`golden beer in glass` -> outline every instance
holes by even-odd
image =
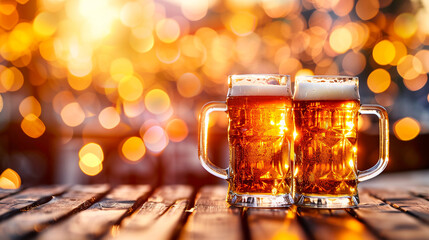
[[[381,106],[371,105],[360,105],[357,77],[339,76],[300,76],[296,78],[293,104],[295,125],[295,138],[294,142],[295,154],[294,178],[295,188],[295,200],[297,205],[318,208],[345,208],[357,206],[359,202],[357,184],[361,181],[367,180],[376,176],[384,170],[388,161],[388,126],[387,113]],[[365,171],[358,171],[356,167],[357,163],[357,130],[359,114],[376,114],[380,120],[380,159],[374,167]]]
[[[229,77],[229,88],[226,102],[213,102],[206,104],[203,108],[200,116],[199,147],[199,157],[204,168],[214,175],[227,180],[229,184],[227,199],[229,203],[236,206],[259,207],[282,207],[290,205],[293,201],[292,192],[292,172],[291,159],[293,139],[292,97],[289,77],[284,75],[275,75],[258,74],[254,75],[233,75]],[[230,157],[228,169],[222,169],[212,164],[207,157],[207,137],[208,115],[214,111],[225,111],[229,117],[228,136]]]

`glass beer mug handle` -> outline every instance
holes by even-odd
[[[362,105],[359,111],[361,115],[362,114],[372,114],[378,116],[379,120],[379,159],[377,163],[369,169],[362,171],[358,171],[358,181],[360,182],[368,180],[378,175],[386,168],[389,158],[389,135],[388,116],[386,110],[382,107],[378,105],[371,105]]]
[[[218,177],[223,179],[227,179],[228,175],[227,174],[227,170],[216,166],[209,160],[207,147],[208,133],[209,117],[210,113],[218,111],[225,112],[227,111],[227,106],[225,102],[209,102],[203,106],[202,110],[200,114],[199,129],[199,139],[198,152],[200,161],[203,167],[210,173]]]

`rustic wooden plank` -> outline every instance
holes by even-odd
[[[220,239],[224,240],[231,239],[241,239],[244,237],[242,229],[241,216],[240,209],[230,206],[225,201],[226,198],[227,188],[223,186],[206,186],[201,189],[197,196],[195,206],[192,213],[189,217],[180,235],[180,239]]]
[[[313,239],[369,239],[377,239],[377,237],[367,229],[365,225],[360,222],[344,210],[342,209],[331,210],[323,209],[310,209],[300,208],[298,212],[299,212],[299,217],[305,227],[309,232]]]
[[[15,194],[20,191],[22,191],[22,187],[21,189],[0,189],[0,200],[5,198],[11,195]]]
[[[351,210],[356,216],[356,217],[362,221],[381,237],[387,239],[428,239],[429,233],[429,227],[415,218],[396,209],[380,200],[370,196],[367,192],[360,192],[360,203],[358,208]]]
[[[8,220],[1,223],[0,226],[0,231],[2,234],[2,239],[14,239],[34,237],[39,232],[43,230],[50,225],[65,219],[75,213],[87,208],[102,197],[109,189],[108,185],[96,185],[82,186],[78,185],[72,187],[69,191],[62,195],[53,199],[47,203],[37,207],[27,212],[15,216]]]
[[[427,199],[425,200],[429,200],[429,186],[410,186],[410,192],[415,195]]]
[[[308,238],[304,230],[300,225],[297,218],[296,213],[297,208],[294,206],[288,209],[271,209],[251,208],[247,210],[247,220],[250,232],[251,239],[255,240],[276,239],[308,239]]]
[[[370,194],[384,201],[394,207],[414,216],[424,222],[429,224],[429,201],[423,198],[415,196],[409,193],[408,190],[394,189],[388,189],[384,188],[386,189],[369,190]]]
[[[184,185],[169,185],[167,186],[163,186],[156,190],[152,196],[148,200],[135,214],[124,220],[120,227],[113,227],[111,233],[104,238],[108,239],[137,239],[171,239],[181,218],[183,217],[193,192],[192,187]]]
[[[114,189],[105,197],[86,210],[82,211],[62,222],[47,229],[37,236],[38,239],[68,239],[72,240],[77,239],[94,239],[104,234],[134,203],[139,197],[144,197],[150,192],[150,185],[141,185],[135,186],[127,185],[123,185]]]
[[[26,189],[23,191],[11,196],[4,199],[0,200],[0,221],[3,221],[21,212],[26,211],[37,206],[45,203],[51,200],[53,197],[62,193],[66,190],[66,186],[58,186],[43,186]]]

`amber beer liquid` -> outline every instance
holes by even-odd
[[[293,204],[293,183],[292,178],[293,166],[292,162],[293,154],[293,118],[291,85],[290,76],[278,74],[245,74],[243,75],[229,75],[228,80],[228,93],[225,102],[209,102],[202,107],[199,125],[199,159],[204,169],[215,176],[228,181],[228,190],[226,201],[233,206],[248,207],[287,207]],[[210,113],[215,112],[226,112],[229,120],[228,129],[229,157],[229,163],[227,168],[220,168],[211,162],[208,155],[209,125]]]
[[[232,95],[227,99],[229,122],[229,127],[228,132],[230,153],[231,159],[230,163],[231,175],[230,191],[243,194],[263,194],[280,195],[291,192],[291,186],[292,178],[290,162],[290,150],[292,141],[293,125],[293,121],[291,109],[292,105],[291,96],[279,95],[267,95],[273,93],[262,87],[258,94],[267,94],[263,95],[254,96],[256,89],[248,90],[239,94],[245,96],[234,96],[236,88],[232,90]]]
[[[357,171],[356,167],[357,153],[357,126],[358,112],[360,105],[359,100],[316,100],[318,101],[294,100],[294,111],[296,128],[295,151],[297,155],[295,161],[295,177],[296,191],[301,194],[313,195],[352,196],[357,195]]]
[[[358,116],[362,110],[358,90],[358,79],[354,77],[340,76],[314,76],[310,77],[296,77],[293,107],[295,126],[295,134],[294,144],[295,160],[294,171],[295,201],[297,205],[318,208],[340,208],[357,206],[359,202],[357,185],[360,178],[357,168],[357,136]],[[373,107],[365,107],[373,112]],[[370,173],[374,176],[379,174]]]

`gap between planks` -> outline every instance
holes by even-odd
[[[52,185],[54,186],[43,186],[31,188],[26,189],[16,194],[11,196],[9,195],[7,198],[0,200],[0,223],[14,216],[27,211],[44,204],[48,202],[54,198],[63,194],[66,192],[68,187],[66,186],[56,185],[58,186]]]
[[[101,200],[95,203],[89,208],[84,211],[79,212],[68,219],[58,224],[52,226],[39,234],[37,239],[97,239],[106,234],[112,226],[121,222],[121,220],[131,214],[142,205],[150,193],[151,189],[149,185],[122,185],[115,188]]]
[[[368,191],[363,191],[360,195],[361,203],[358,208],[348,210],[356,217],[356,218],[362,222],[374,233],[381,239],[427,239],[429,235],[429,226],[420,221],[416,218],[399,210],[379,199],[370,195]]]
[[[50,226],[60,222],[77,213],[86,209],[107,194],[110,189],[108,185],[94,185],[84,186],[79,185],[71,187],[69,191],[58,197],[56,197],[47,203],[34,208],[30,211],[24,212],[11,218],[7,221],[0,223],[0,232],[2,232],[2,239],[21,239],[34,238],[40,232]]]
[[[369,194],[373,197],[378,199],[403,212],[404,213],[416,218],[417,219],[422,222],[429,225],[429,201],[423,197],[415,195],[423,195],[414,189],[413,194],[407,190],[401,189],[378,189],[376,190],[369,190]]]

